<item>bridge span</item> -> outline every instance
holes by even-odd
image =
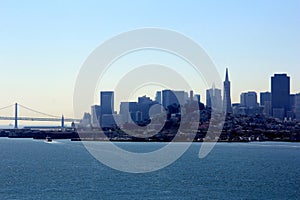
[[[18,121],[34,121],[53,122],[61,122],[61,127],[64,127],[64,122],[79,122],[80,120],[81,119],[64,118],[63,114],[61,117],[60,117],[44,113],[27,107],[17,103],[15,103],[15,104],[3,107],[4,108],[0,108],[0,110],[4,110],[5,109],[10,108],[13,106],[15,107],[14,111],[15,109],[14,117],[0,116],[0,120],[5,120],[14,121],[14,128],[17,129],[18,127]],[[18,114],[18,106],[19,106],[25,109],[45,116],[47,117],[19,117]]]

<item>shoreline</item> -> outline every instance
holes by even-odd
[[[0,129],[0,137],[15,138],[21,138],[44,139],[49,138],[57,140],[64,139],[68,139],[72,141],[85,141],[116,142],[196,142],[194,143],[209,142],[233,143],[237,142],[241,143],[258,142],[263,142],[267,141],[272,142],[300,142],[300,138],[296,137],[293,133],[281,132],[274,133],[270,136],[270,132],[264,131],[258,132],[247,132],[247,134],[237,134],[229,136],[225,136],[229,133],[223,131],[219,136],[215,135],[216,136],[212,138],[206,138],[206,132],[194,133],[181,133],[177,136],[178,133],[175,130],[166,132],[161,132],[157,134],[149,135],[141,135],[144,137],[136,137],[129,135],[116,131],[109,132],[105,132],[97,130],[79,130],[68,128],[62,129],[45,130],[27,129]]]

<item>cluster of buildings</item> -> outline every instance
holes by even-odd
[[[260,115],[268,118],[272,118],[281,121],[290,121],[295,120],[300,121],[300,93],[296,94],[290,94],[290,77],[285,74],[275,74],[271,78],[271,91],[263,92],[260,93],[260,102],[258,102],[258,97],[257,93],[253,91],[243,92],[240,96],[240,102],[231,104],[231,84],[229,78],[228,70],[227,68],[223,87],[223,96],[222,94],[222,90],[217,88],[213,85],[210,89],[206,90],[206,108],[229,114],[236,116],[253,116]],[[122,126],[125,124],[135,123],[139,125],[147,125],[150,121],[151,116],[158,115],[164,110],[166,110],[169,118],[180,113],[180,105],[185,105],[191,103],[197,103],[204,106],[200,101],[200,94],[193,95],[195,94],[191,90],[189,95],[186,91],[163,90],[157,92],[154,100],[146,96],[139,97],[137,102],[120,102],[120,111],[118,114],[114,109],[114,91],[100,91],[100,105],[95,105],[91,107],[91,114],[86,113],[81,123],[85,126],[89,125],[93,127],[109,128],[118,126]]]
[[[245,92],[240,95],[240,103],[232,104],[232,113],[236,115],[236,114],[245,115],[256,115],[258,114],[263,115],[266,117],[272,117],[279,120],[284,121],[291,121],[295,119],[300,121],[300,93],[296,94],[290,94],[290,77],[285,74],[275,74],[271,78],[271,91],[263,92],[260,93],[260,102],[257,101],[258,97],[256,92],[252,91]]]
[[[146,96],[138,97],[138,101],[126,102],[120,102],[120,110],[118,114],[114,109],[114,91],[100,91],[100,105],[93,105],[91,108],[91,114],[85,113],[84,117],[81,123],[84,126],[90,125],[93,127],[100,127],[106,129],[113,127],[119,126],[123,126],[124,124],[133,123],[143,126],[143,125],[147,125],[150,121],[151,116],[160,115],[164,110],[168,110],[168,118],[170,118],[172,114],[174,115],[180,112],[180,105],[184,105],[190,102],[192,102],[200,104],[200,94],[194,94],[192,90],[189,95],[186,91],[163,90],[158,92],[157,90],[155,100],[153,100],[149,97]]]

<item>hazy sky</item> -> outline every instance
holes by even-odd
[[[194,1],[153,0],[145,1],[63,1],[59,0],[47,1],[0,1],[0,108],[16,102],[50,114],[59,115],[73,116],[73,96],[74,84],[81,66],[90,53],[105,40],[122,32],[144,27],[157,27],[171,29],[182,33],[193,39],[203,47],[214,61],[221,76],[224,77],[225,67],[228,66],[232,85],[232,96],[233,102],[238,102],[240,92],[254,90],[258,92],[270,90],[270,76],[278,72],[287,72],[291,77],[291,93],[300,92],[299,66],[300,62],[300,1],[251,0],[247,1],[226,0]],[[13,115],[13,111],[0,111],[0,115]],[[204,101],[204,91],[196,91],[201,93]]]

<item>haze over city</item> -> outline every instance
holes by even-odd
[[[291,78],[291,93],[300,92],[299,67],[300,40],[299,15],[300,1],[294,1],[285,2],[279,1],[251,1],[247,2],[225,1],[221,2],[207,1],[187,1],[174,4],[172,1],[134,1],[130,5],[125,2],[89,2],[57,1],[45,2],[27,1],[16,4],[9,2],[0,2],[1,29],[0,33],[1,47],[0,45],[1,90],[0,103],[1,107],[17,102],[30,106],[48,113],[73,117],[73,96],[74,84],[81,66],[92,51],[103,42],[113,36],[125,31],[143,27],[155,27],[175,30],[191,38],[202,46],[215,63],[221,78],[224,78],[225,68],[229,67],[232,86],[232,102],[239,102],[240,93],[244,91],[270,91],[270,77],[275,73],[287,73]],[[205,88],[201,88],[194,93],[200,93],[202,102],[205,102]],[[99,99],[99,93],[95,94],[95,104]],[[154,98],[154,93],[148,95]],[[11,115],[11,111],[6,111]]]
[[[0,169],[0,199],[62,199],[66,200],[99,199],[119,199],[123,200],[146,199],[299,199],[300,133],[300,0],[187,0],[183,1],[165,0],[134,0],[128,1],[112,0],[108,1],[100,0],[0,1]]]

